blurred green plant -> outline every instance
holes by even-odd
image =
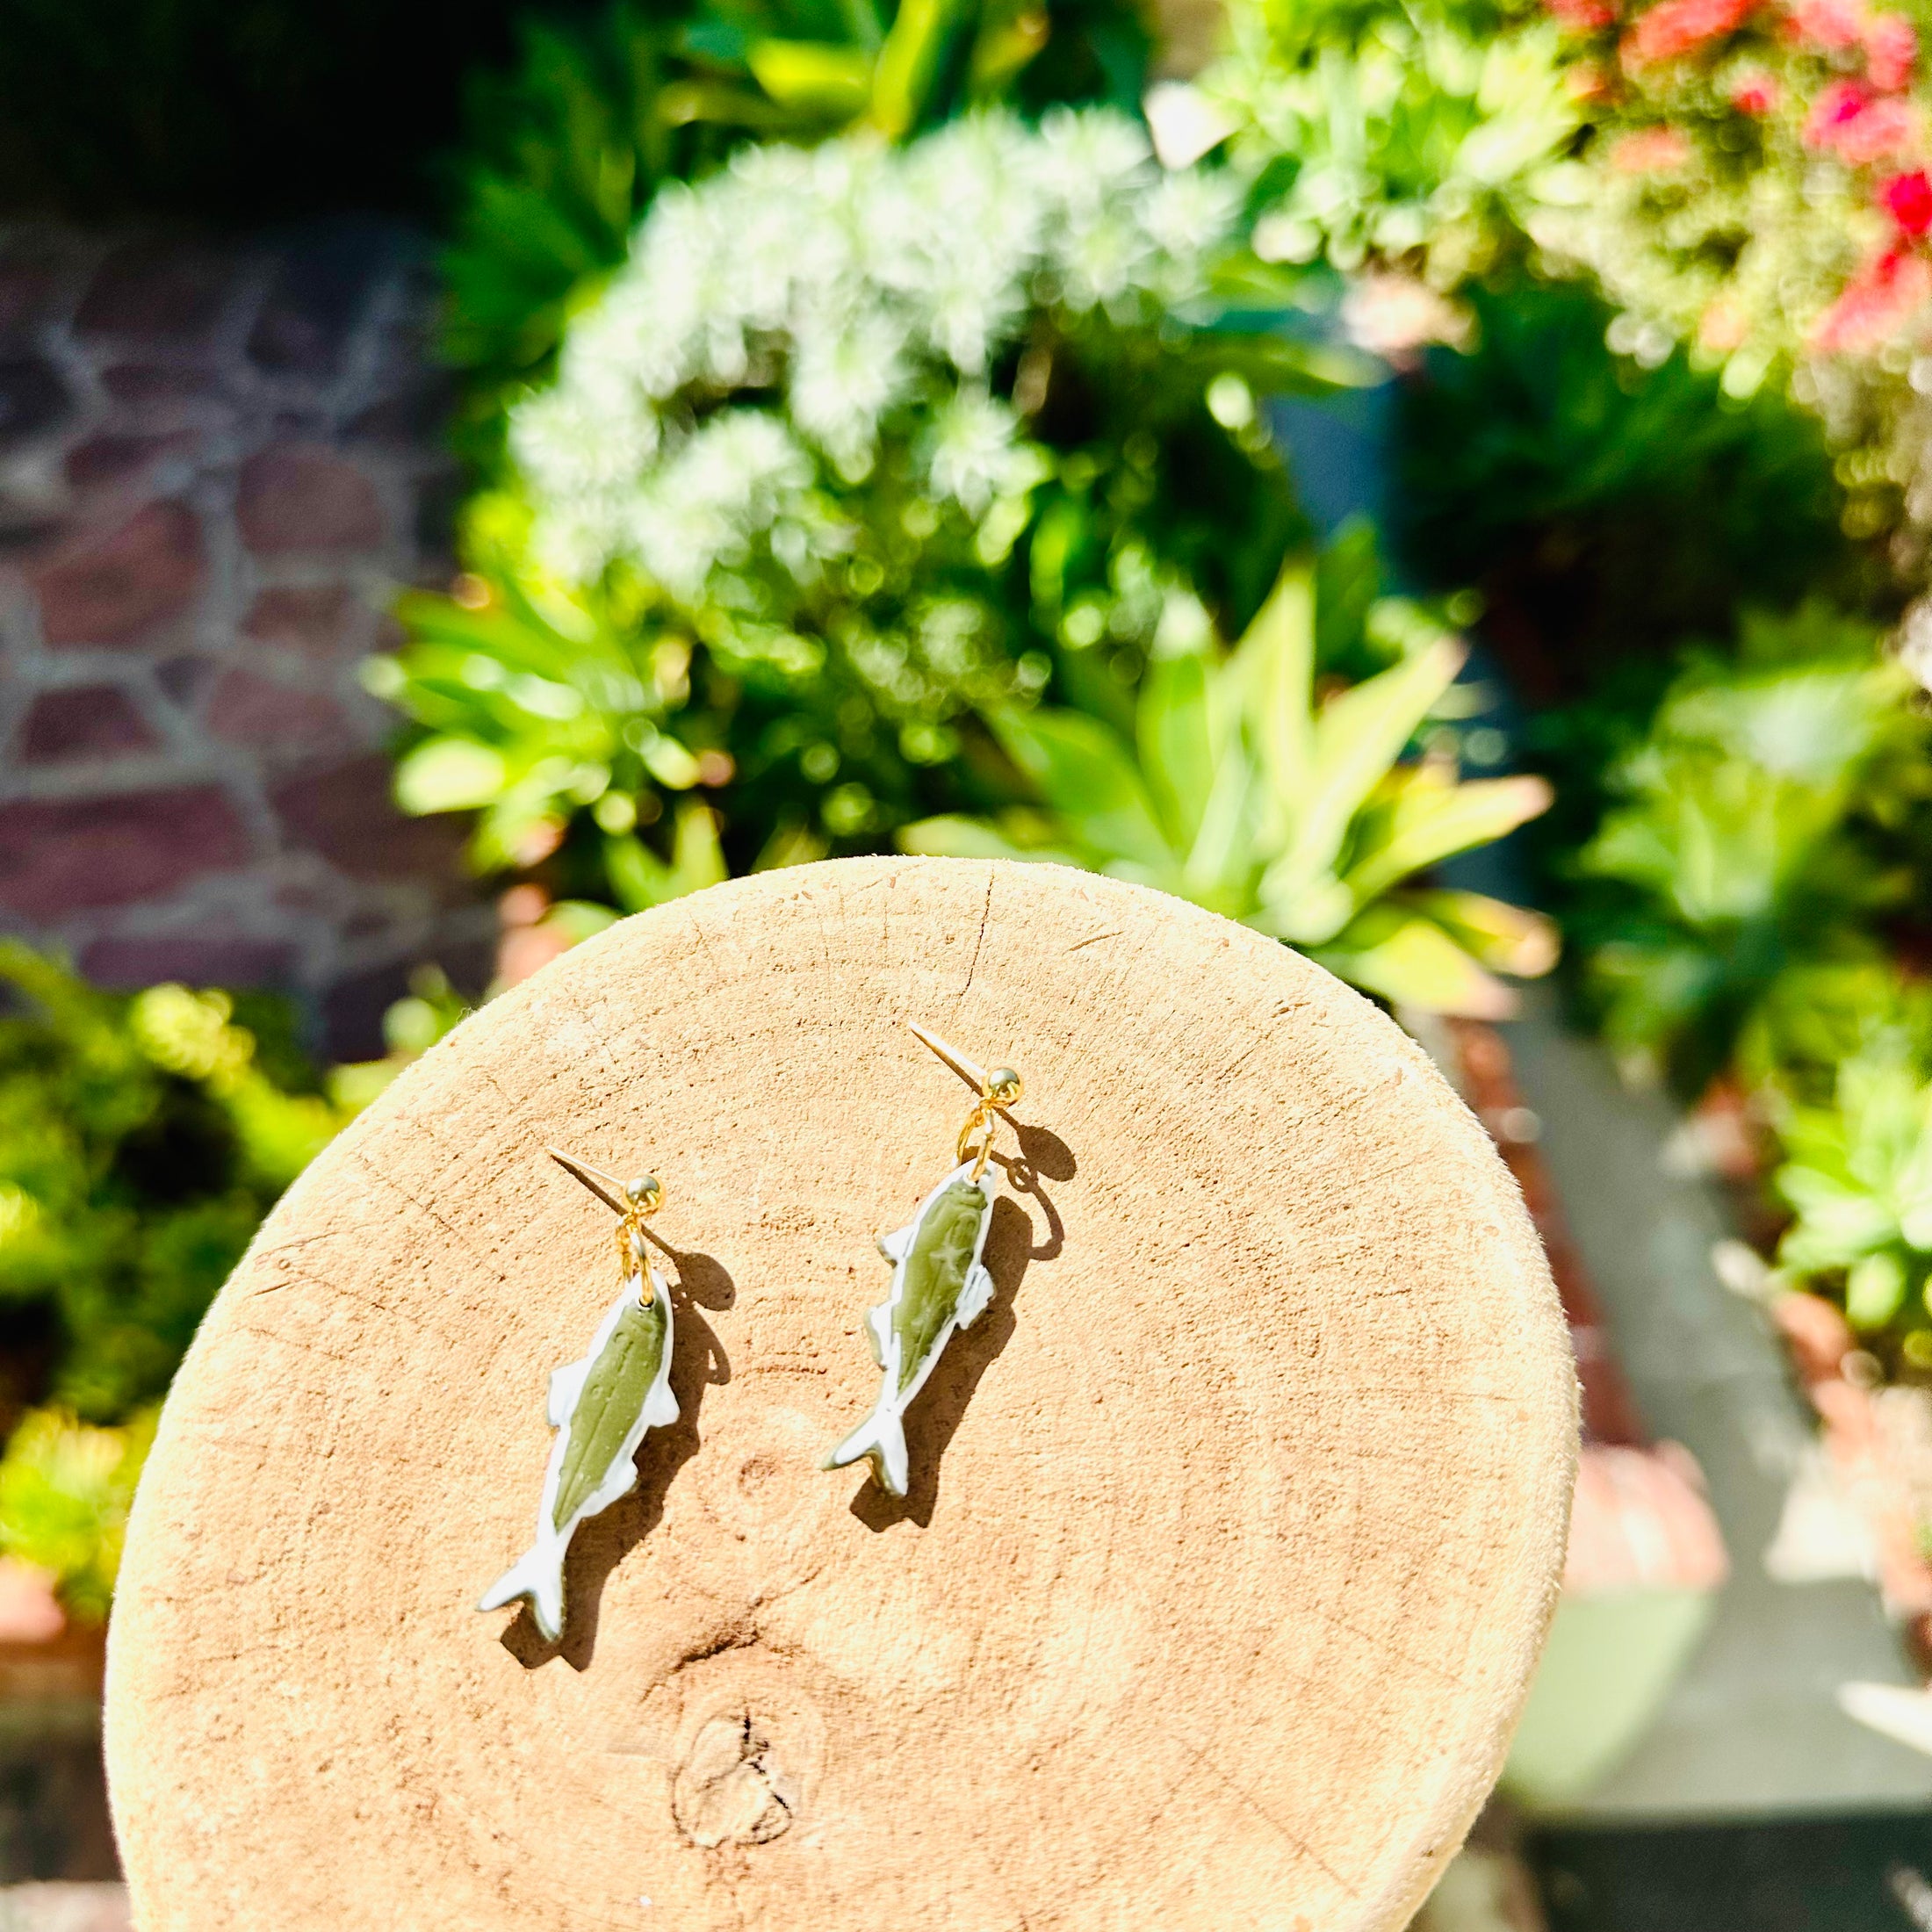
[[[1035,129],[1007,113],[979,113],[895,151],[869,138],[746,151],[703,184],[666,190],[637,234],[627,265],[573,321],[557,381],[516,406],[506,485],[471,506],[465,577],[451,597],[407,600],[411,643],[371,668],[371,685],[417,723],[398,782],[408,809],[477,811],[476,862],[487,869],[537,867],[555,898],[635,908],[735,870],[887,844],[895,826],[938,810],[996,804],[1013,776],[976,712],[1048,689],[1125,717],[1170,588],[1183,586],[1232,631],[1250,619],[1303,525],[1260,418],[1266,395],[1357,378],[1361,359],[1287,338],[1239,308],[1241,180],[1223,170],[1163,170],[1135,120],[1099,110],[1051,114]]]
[[[1263,261],[1305,263],[1323,259],[1342,272],[1394,271],[1442,296],[1523,255],[1522,213],[1582,123],[1576,95],[1565,85],[1560,29],[1538,9],[1480,1],[1251,0],[1229,9],[1234,50],[1202,79],[1201,92],[1233,134],[1233,151],[1257,176],[1255,249]]]
[[[1633,1066],[1659,1070],[1690,1097],[1790,1006],[1788,974],[1805,972],[1813,989],[1881,958],[1879,921],[1907,899],[1932,774],[1927,766],[1928,722],[1910,703],[1911,681],[1895,662],[1878,658],[1872,628],[1813,604],[1786,617],[1746,616],[1738,660],[1695,660],[1673,684],[1642,742],[1609,775],[1615,803],[1578,861],[1579,872],[1613,889],[1577,911],[1572,926],[1609,1042]],[[1760,1038],[1754,1050],[1760,1064],[1777,1059],[1777,1043]]]
[[[994,708],[987,719],[1009,756],[1036,788],[1042,809],[1013,808],[994,820],[941,817],[905,828],[900,843],[912,852],[1059,861],[1171,891],[1290,943],[1351,983],[1397,1005],[1495,1019],[1512,1011],[1513,998],[1494,973],[1540,974],[1555,962],[1554,930],[1538,915],[1481,895],[1417,883],[1437,861],[1501,837],[1548,804],[1548,788],[1534,776],[1460,782],[1452,760],[1438,754],[1403,758],[1462,665],[1464,647],[1412,607],[1381,599],[1359,613],[1366,627],[1400,634],[1409,654],[1359,683],[1320,694],[1319,569],[1294,562],[1235,650],[1222,655],[1198,605],[1170,607],[1167,643],[1148,664],[1128,736],[1096,717],[1063,709]]]
[[[15,941],[0,941],[0,979],[18,1000],[0,1020],[0,1309],[17,1330],[51,1316],[55,1331],[48,1395],[90,1424],[117,1423],[163,1390],[208,1303],[276,1198],[338,1127],[339,1113],[305,1081],[293,1053],[239,1024],[228,996],[163,984],[129,998],[101,993]]]
[[[703,175],[746,139],[811,141],[857,124],[890,141],[908,138],[972,106],[1006,97],[1035,112],[1054,102],[1104,102],[1137,112],[1150,47],[1139,14],[1120,0],[713,0],[701,5],[620,3],[585,20],[528,19],[519,60],[511,72],[473,76],[466,148],[451,162],[456,205],[451,241],[444,254],[443,354],[469,375],[468,419],[472,450],[485,451],[506,394],[544,373],[568,320],[624,261],[633,228],[654,194],[668,182]]]
[[[1777,1115],[1791,1107],[1829,1105],[1839,1067],[1883,1036],[1932,1039],[1931,1015],[1915,982],[1903,977],[1884,941],[1844,958],[1799,960],[1777,975],[1763,990],[1739,1031],[1731,1069],[1741,1091],[1758,1112]]]
[[[164,984],[130,997],[100,992],[15,941],[0,941],[0,981],[11,1000],[0,1015],[0,1338],[5,1341],[11,1435],[0,1468],[0,1550],[47,1571],[73,1615],[97,1620],[107,1613],[129,1501],[154,1428],[154,1410],[206,1308],[275,1200],[346,1117],[315,1085],[271,1000],[240,1006],[228,995]]]
[[[1784,1108],[1777,1122],[1785,1157],[1774,1184],[1795,1217],[1781,1240],[1777,1258],[1784,1272],[1841,1300],[1855,1329],[1895,1351],[1915,1370],[1932,1370],[1932,1315],[1925,1295],[1932,1267],[1932,1084],[1906,1037],[1891,1030],[1878,1034],[1841,1064],[1828,1105]]]
[[[1784,607],[1820,593],[1862,602],[1882,573],[1844,537],[1831,450],[1817,421],[1773,388],[1741,400],[1725,397],[1716,374],[1697,371],[1681,349],[1647,368],[1605,342],[1615,312],[1587,289],[1518,279],[1468,293],[1475,335],[1466,354],[1436,350],[1400,399],[1401,546],[1424,581],[1474,584],[1490,612],[1489,632],[1530,695],[1541,703],[1597,691],[1610,668],[1634,652],[1657,659],[1687,634],[1723,634],[1741,597],[1760,607]]]
[[[0,1460],[0,1554],[31,1564],[47,1575],[68,1613],[84,1623],[103,1623],[108,1618],[133,1494],[154,1435],[159,1409],[147,1406],[120,1424],[103,1427],[83,1423],[68,1411],[51,1408],[32,1410],[15,1428]]]
[[[324,1084],[329,1099],[345,1119],[370,1106],[401,1072],[455,1028],[474,1008],[454,989],[443,970],[431,962],[417,966],[410,975],[408,992],[385,1009],[382,1029],[386,1051],[382,1057],[370,1061],[338,1064],[328,1069]]]

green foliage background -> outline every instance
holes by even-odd
[[[1105,102],[1137,113],[1150,47],[1139,14],[1117,0],[714,0],[697,5],[624,1],[580,20],[524,18],[518,61],[504,72],[479,71],[471,80],[465,148],[450,161],[454,233],[444,254],[443,354],[466,375],[465,444],[483,460],[494,454],[504,397],[546,373],[565,323],[623,260],[635,223],[660,185],[703,174],[747,138],[810,141],[861,120],[892,138],[908,138],[973,105],[1006,98],[1034,113],[1050,105]]]
[[[13,941],[0,941],[0,1398],[10,1443],[0,1467],[0,1549],[46,1569],[77,1615],[105,1616],[127,1508],[159,1402],[205,1309],[276,1198],[335,1131],[345,1114],[320,1089],[293,1043],[287,1012],[270,999],[246,1001],[165,984],[131,997],[103,994]]]
[[[1510,632],[1532,634],[1540,661],[1516,665],[1539,702],[1585,694],[1631,656],[1667,659],[1684,637],[1727,631],[1740,596],[1775,608],[1821,594],[1858,605],[1887,595],[1882,565],[1844,536],[1830,450],[1818,421],[1773,389],[1739,402],[1723,395],[1716,374],[1696,371],[1681,347],[1647,369],[1605,343],[1616,313],[1587,288],[1516,277],[1468,294],[1475,339],[1467,353],[1438,348],[1402,398],[1398,525],[1404,552],[1431,581],[1474,584],[1484,595],[1489,633],[1507,651]]]
[[[1775,1278],[1837,1297],[1894,1373],[1932,1377],[1932,1023],[1921,983],[1932,833],[1926,703],[1885,645],[1902,599],[1820,426],[1774,381],[1723,386],[1663,333],[1629,330],[1587,284],[1554,285],[1530,233],[1542,210],[1578,207],[1579,156],[1604,153],[1542,10],[1476,0],[1260,0],[1235,8],[1232,58],[1206,83],[1247,186],[1246,252],[1214,321],[1063,324],[1047,305],[986,379],[1042,451],[1046,471],[1002,547],[919,517],[911,429],[842,499],[859,536],[805,629],[823,642],[857,613],[899,621],[935,589],[976,600],[991,645],[898,698],[840,650],[759,655],[625,569],[566,583],[533,553],[530,500],[505,448],[506,411],[554,374],[559,342],[623,265],[638,221],[666,184],[702,179],[744,141],[817,142],[854,129],[903,143],[985,104],[1141,106],[1151,48],[1142,16],[1114,0],[626,0],[512,16],[497,0],[468,9],[111,0],[88,10],[0,0],[0,166],[12,205],[249,221],[348,203],[445,211],[441,351],[463,380],[456,441],[477,477],[454,590],[404,600],[409,641],[369,671],[403,717],[399,792],[410,809],[473,811],[478,868],[539,885],[565,937],[742,870],[886,847],[1024,855],[1148,880],[1278,934],[1389,1000],[1500,1013],[1499,974],[1543,970],[1554,943],[1542,916],[1442,886],[1431,868],[1533,817],[1548,794],[1535,776],[1463,784],[1450,753],[1459,655],[1438,614],[1467,585],[1481,592],[1482,645],[1523,706],[1521,747],[1557,801],[1527,832],[1537,891],[1568,940],[1573,1009],[1640,1077],[1693,1104],[1716,1083],[1742,1092],[1786,1221]],[[0,1356],[11,1445],[0,1468],[0,1546],[43,1565],[82,1615],[105,1612],[128,1499],[159,1397],[210,1298],[282,1187],[393,1063],[317,1081],[272,1009],[172,986],[111,998],[16,947],[0,950]],[[1270,398],[1351,373],[1308,348],[1349,277],[1366,274],[1429,294],[1445,342],[1404,364],[1399,407],[1396,555],[1419,600],[1388,595],[1373,531],[1354,527],[1318,551],[1267,425]],[[399,1057],[454,1024],[461,1002],[429,981],[395,1014]]]
[[[339,1125],[339,1113],[308,1080],[282,1020],[267,1001],[250,1011],[260,1033],[236,1024],[229,998],[164,985],[131,998],[100,993],[16,942],[0,941],[0,979],[16,998],[0,1026],[0,1315],[17,1337],[40,1337],[48,1357],[44,1393],[90,1422],[116,1423],[162,1392],[205,1307],[246,1245],[263,1214]]]

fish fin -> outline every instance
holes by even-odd
[[[680,1408],[677,1398],[667,1381],[653,1387],[648,1395],[643,1410],[643,1419],[646,1429],[666,1427],[679,1420]]]
[[[876,1241],[882,1257],[890,1265],[895,1266],[903,1259],[910,1245],[918,1223],[914,1222],[894,1231],[881,1234]]]
[[[971,1326],[990,1303],[994,1290],[991,1274],[982,1264],[975,1263],[968,1272],[955,1310],[957,1326],[962,1330]]]
[[[907,1492],[908,1453],[901,1419],[895,1414],[882,1408],[831,1452],[823,1467],[829,1470],[845,1467],[864,1457],[871,1459],[874,1478],[880,1487],[894,1496],[904,1497]]]
[[[868,1308],[864,1313],[863,1323],[876,1365],[883,1369],[885,1365],[885,1351],[890,1331],[890,1305],[888,1301]]]
[[[568,1421],[588,1373],[592,1363],[588,1359],[563,1366],[551,1373],[548,1386],[547,1413],[549,1424],[553,1428],[562,1428]]]
[[[498,1609],[521,1597],[529,1598],[534,1620],[546,1641],[555,1642],[562,1633],[564,1616],[563,1565],[566,1552],[564,1546],[540,1542],[491,1586],[477,1606],[481,1612]]]

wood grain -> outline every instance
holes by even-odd
[[[628,920],[483,1009],[345,1133],[278,1208],[206,1322],[171,1396],[134,1517],[111,1647],[108,1744],[117,1820],[143,1932],[496,1931],[840,1932],[916,1925],[991,1932],[1361,1932],[1400,1926],[1457,1844],[1496,1771],[1552,1604],[1574,1461],[1574,1377],[1547,1272],[1513,1187],[1478,1127],[1410,1042],[1366,1002],[1280,945],[1159,895],[1061,869],[867,859],[764,874]],[[640,1491],[580,1532],[560,1648],[475,1597],[529,1542],[547,1446],[544,1378],[580,1350],[612,1293],[609,1213],[541,1156],[544,1143],[667,1185],[655,1229],[677,1253],[679,1426],[646,1438]],[[1002,1205],[988,1245],[996,1301],[950,1352],[912,1413],[913,1493],[899,1505],[819,1458],[870,1406],[877,1378],[858,1320],[886,1279],[874,1246],[943,1172],[970,1092],[905,1032],[909,1018],[1025,1075],[1030,1193]]]

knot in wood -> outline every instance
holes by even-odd
[[[790,1786],[775,1756],[768,1728],[757,1716],[749,1714],[713,1717],[702,1727],[673,1782],[672,1802],[677,1826],[689,1842],[702,1848],[766,1843],[784,1834],[792,1821]]]

